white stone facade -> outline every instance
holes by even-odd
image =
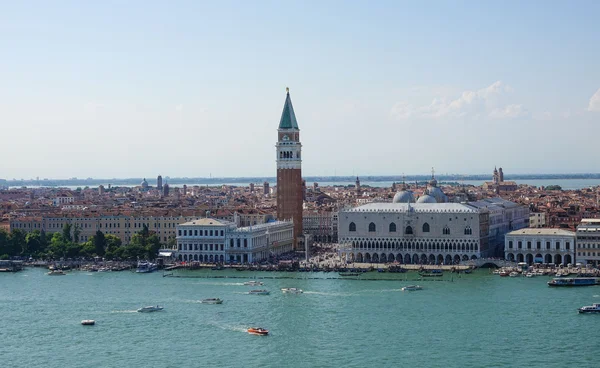
[[[581,263],[585,265],[589,265],[600,266],[600,219],[582,219],[580,225],[578,225],[576,232],[577,241],[576,252],[576,256],[575,258],[577,263]]]
[[[342,254],[346,256],[347,261],[374,263],[394,262],[417,264],[452,264],[471,259],[479,258],[487,252],[487,212],[463,204],[447,203],[372,203],[341,212],[339,216],[339,234]]]
[[[574,263],[575,255],[576,234],[570,231],[552,228],[523,228],[506,234],[504,251],[506,260],[516,262],[556,264],[556,265]]]
[[[244,263],[258,262],[266,259],[270,256],[292,251],[293,245],[293,222],[274,222],[239,228],[233,223],[226,221],[209,218],[204,218],[185,223],[177,226],[177,245],[176,258],[181,261],[215,263],[233,262]]]

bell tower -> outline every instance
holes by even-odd
[[[298,240],[302,235],[302,224],[303,192],[301,170],[301,150],[302,146],[299,137],[299,129],[289,93],[289,88],[285,88],[287,93],[278,129],[278,139],[276,145],[277,179],[277,216],[278,220],[293,220],[294,226],[294,248],[296,251],[299,247]]]

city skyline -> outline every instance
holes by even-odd
[[[434,6],[384,1],[369,5],[345,2],[276,4],[212,3],[181,2],[176,6],[150,2],[121,4],[117,13],[107,4],[39,3],[35,13],[25,4],[6,4],[0,17],[0,45],[13,52],[3,60],[0,118],[10,138],[0,146],[1,155],[0,178],[141,177],[150,173],[169,173],[171,177],[271,177],[275,169],[274,128],[279,119],[285,87],[290,87],[303,138],[303,171],[306,176],[426,175],[433,165],[439,173],[486,174],[497,164],[510,175],[600,172],[600,164],[574,158],[594,155],[595,139],[591,132],[600,118],[600,70],[593,64],[600,56],[595,20],[600,4],[591,1],[572,4],[541,2],[489,4],[439,2]]]

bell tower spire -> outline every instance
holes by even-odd
[[[299,248],[299,239],[302,235],[302,222],[303,192],[301,170],[301,150],[302,146],[299,138],[300,132],[290,96],[289,92],[289,88],[286,88],[286,97],[278,129],[278,140],[276,144],[277,180],[277,216],[278,220],[292,220],[294,224],[294,250]]]

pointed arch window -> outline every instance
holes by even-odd
[[[356,224],[353,222],[352,221],[349,225],[349,232],[355,232],[356,230]]]
[[[413,230],[411,226],[407,226],[405,229],[405,234],[411,235],[413,234]]]
[[[467,226],[464,231],[464,234],[467,235],[472,235],[472,228],[471,230],[470,226]]]
[[[430,225],[428,223],[424,223],[422,227],[422,232],[430,232]]]
[[[372,222],[371,222],[368,227],[368,231],[371,232],[375,232],[376,230],[376,225]]]
[[[396,224],[392,222],[391,224],[390,222],[389,228],[389,232],[396,232],[397,230]]]
[[[450,235],[450,228],[447,226],[446,225],[443,229],[443,234],[446,235]]]

